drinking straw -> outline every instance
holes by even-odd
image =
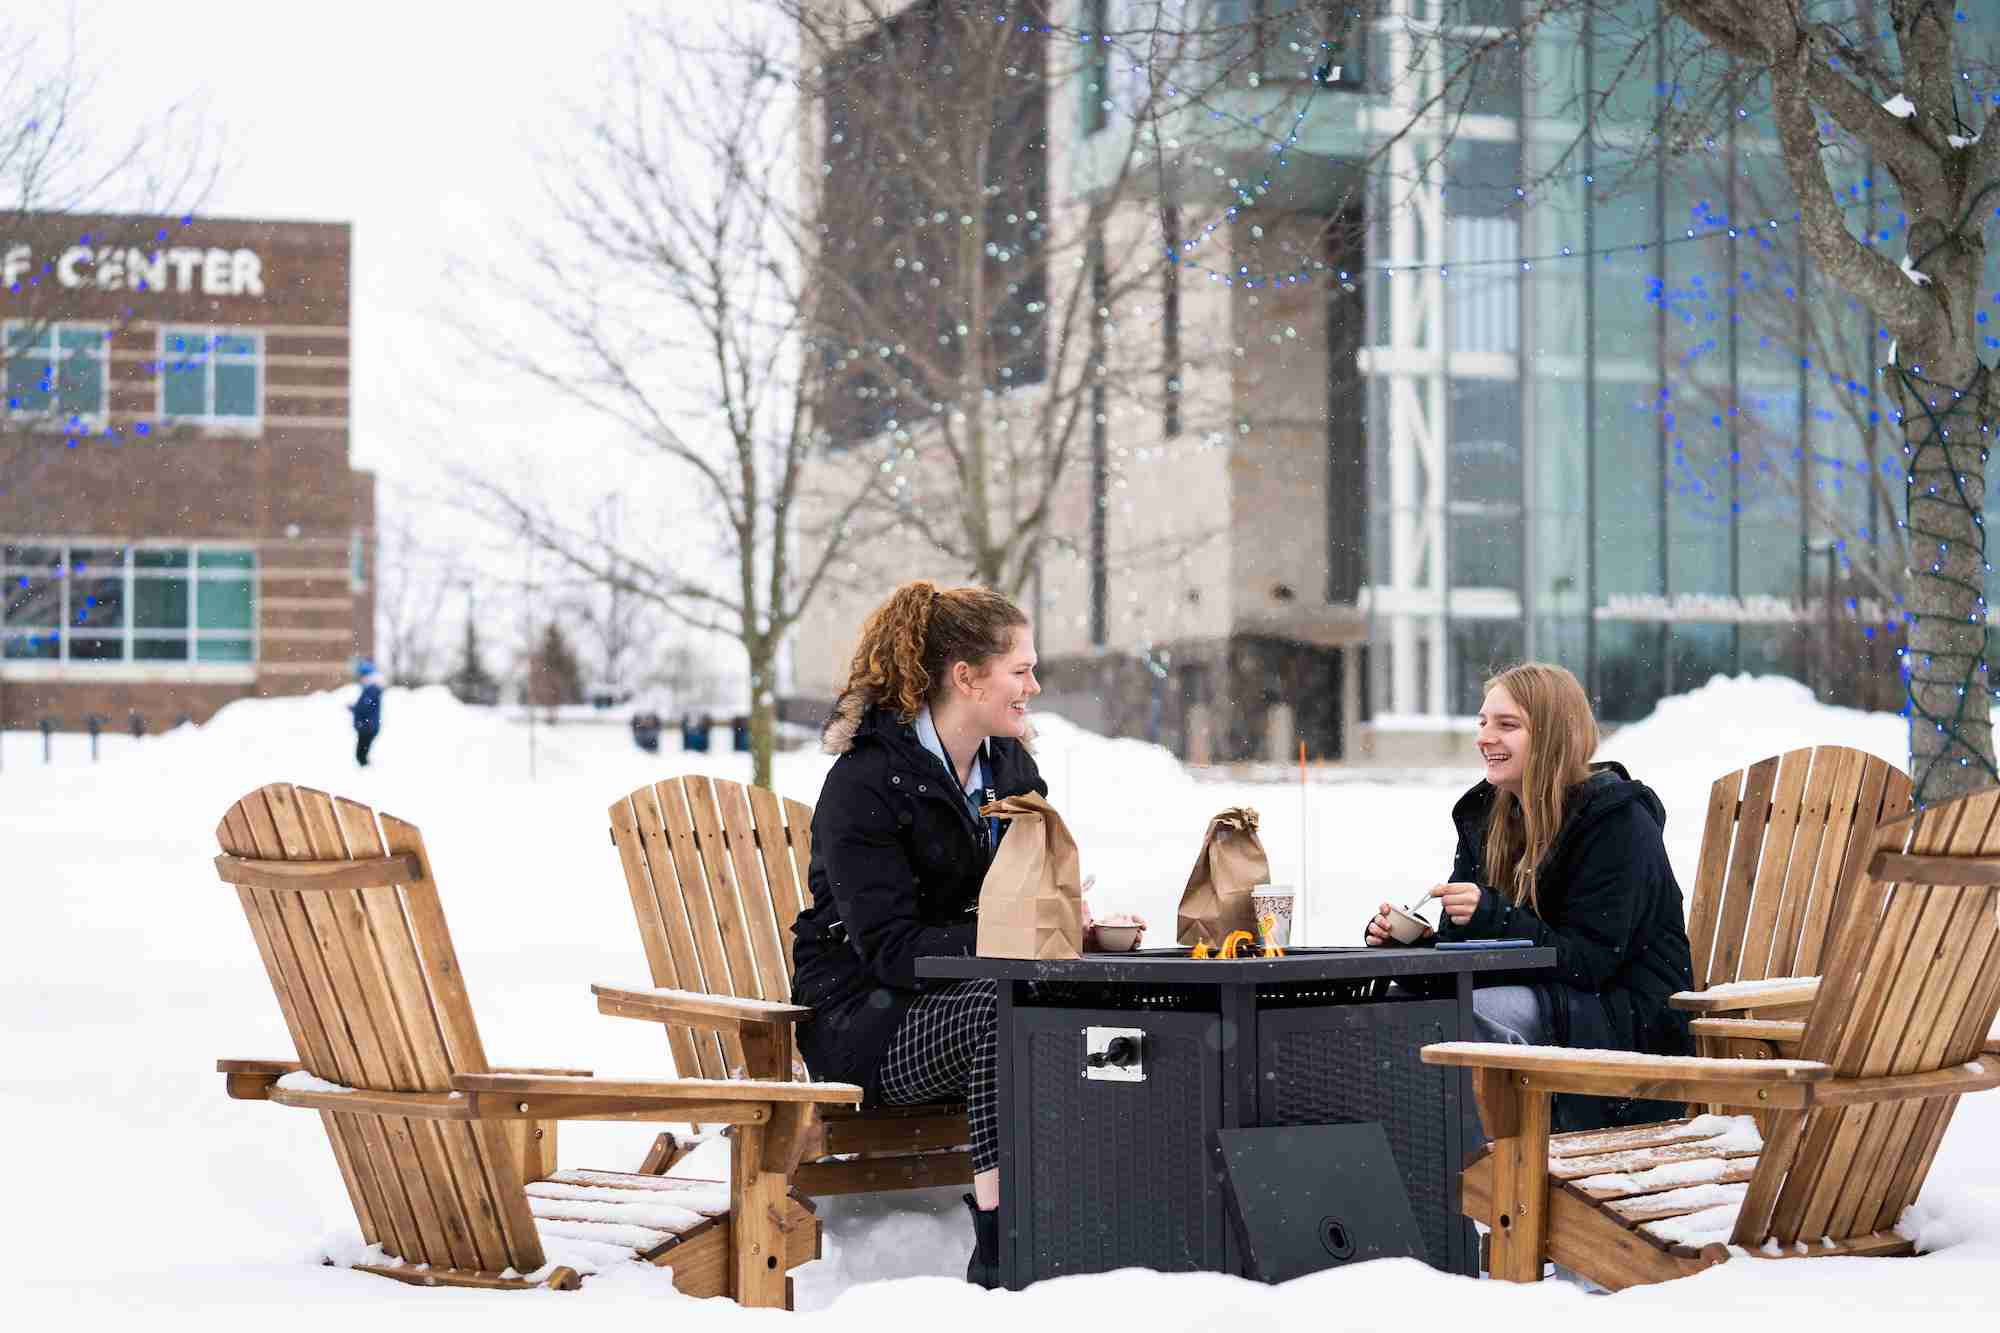
[[[1306,776],[1306,744],[1302,739],[1299,743],[1299,766],[1301,789],[1301,860],[1298,885],[1295,891],[1293,922],[1294,929],[1299,930],[1303,925],[1305,918],[1305,904],[1308,880],[1307,843],[1308,810]],[[1303,939],[1295,939],[1291,943],[1302,944]]]

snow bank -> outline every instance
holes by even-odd
[[[1620,729],[1602,745],[1598,758],[1622,763],[1636,776],[1656,786],[1663,780],[1696,778],[1705,785],[1727,772],[1784,750],[1819,744],[1843,745],[1883,757],[1903,768],[1908,766],[1907,723],[1895,714],[1871,713],[1819,704],[1807,686],[1783,676],[1716,676],[1694,691],[1665,698],[1648,718]]]

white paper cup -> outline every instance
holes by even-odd
[[[1392,940],[1405,945],[1414,945],[1431,933],[1431,928],[1424,920],[1392,905],[1388,912],[1388,930]]]
[[[1258,932],[1264,945],[1282,948],[1289,947],[1295,900],[1295,888],[1288,885],[1256,885],[1251,891],[1253,914],[1258,926]]]

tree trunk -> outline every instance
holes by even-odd
[[[1904,340],[1885,376],[1903,416],[1912,594],[1903,670],[1908,684],[1911,770],[1918,804],[1933,803],[1995,783],[1986,644],[1984,528],[1985,446],[1995,416],[1987,373],[1973,348],[1971,312],[1978,298],[1981,251],[1949,244],[1946,255],[1922,266],[1938,287],[1945,313],[1924,336]],[[1913,228],[1912,250],[1920,248]]]
[[[753,785],[772,789],[773,760],[775,735],[775,701],[772,684],[774,677],[773,648],[764,644],[746,647],[750,672],[750,740],[753,770],[751,780]]]

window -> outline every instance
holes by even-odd
[[[1111,92],[1111,46],[1104,38],[1109,27],[1111,0],[1084,0],[1084,26],[1091,43],[1084,70],[1083,99],[1083,131],[1086,136],[1097,134],[1108,127]]]
[[[0,546],[0,576],[5,584],[4,620],[0,620],[0,655],[7,659],[102,663],[248,663],[256,660],[256,558],[253,550],[220,546],[174,546],[99,547],[25,544]]]
[[[46,322],[8,321],[5,325],[5,390],[9,417],[41,417],[58,423],[65,429],[80,428],[105,416],[107,405],[107,353],[110,334],[104,326]]]
[[[822,76],[827,95],[821,148],[824,176],[814,207],[820,235],[832,238],[822,260],[837,268],[847,299],[825,303],[813,329],[826,379],[816,416],[827,448],[842,449],[884,431],[908,430],[965,394],[1000,394],[1045,380],[1048,373],[1048,135],[1052,93],[1041,75],[1053,37],[1036,24],[1009,24],[998,50],[988,45],[989,18],[971,25],[970,10],[955,6],[901,5],[893,18],[864,25],[867,35],[832,55]],[[962,289],[956,229],[931,222],[964,211],[948,192],[933,199],[929,182],[943,178],[987,181],[986,251],[979,261],[989,350],[984,385],[960,378],[970,331],[962,336],[939,293],[947,280]],[[1005,82],[976,135],[964,135],[963,88],[955,71],[974,61],[1003,62],[1019,72]],[[922,174],[897,161],[911,140],[935,143],[942,155]],[[1058,113],[1070,115],[1072,83],[1064,83]]]
[[[1368,43],[1374,0],[1220,0],[1215,11],[1217,27],[1252,25],[1256,44],[1253,81],[1284,79],[1317,79],[1330,88],[1355,90],[1365,87]]]
[[[1520,590],[1522,567],[1522,471],[1520,386],[1517,381],[1452,378],[1449,383],[1450,446],[1447,496],[1449,577],[1453,586]]]
[[[1521,660],[1524,650],[1523,622],[1515,619],[1478,619],[1454,618],[1448,623],[1447,711],[1462,716],[1476,715],[1484,699],[1484,682],[1511,664]]]
[[[162,330],[160,348],[160,416],[165,420],[217,424],[257,424],[262,416],[262,335],[216,329],[170,328]]]

